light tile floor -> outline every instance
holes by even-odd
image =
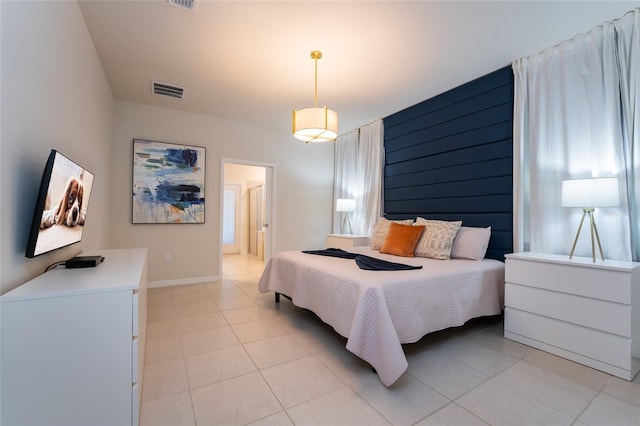
[[[224,258],[224,279],[212,283],[149,289],[148,298],[147,345],[141,411],[141,425],[457,425],[640,425],[640,376],[629,382],[503,338],[502,317],[473,320],[465,326],[430,334],[417,343],[405,346],[409,366],[407,372],[391,387],[385,388],[367,365],[345,349],[345,340],[311,313],[296,307],[284,298],[277,306],[272,293],[260,294],[256,286],[264,264],[249,256],[231,255]]]

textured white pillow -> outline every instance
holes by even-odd
[[[458,231],[453,243],[451,254],[451,258],[465,259],[480,260],[484,259],[488,246],[491,234],[491,227],[484,228],[478,227],[468,227],[462,226]]]
[[[410,225],[413,223],[413,219],[399,220],[388,220],[384,217],[380,217],[374,226],[372,235],[369,246],[375,250],[380,250],[384,244],[392,222],[404,225]]]
[[[450,259],[453,242],[460,227],[463,221],[452,221],[430,220],[419,217],[416,220],[415,225],[424,225],[425,227],[423,234],[415,249],[415,256],[443,260]]]

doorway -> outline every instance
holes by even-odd
[[[253,161],[223,158],[221,170],[221,227],[220,250],[220,275],[223,276],[224,260],[232,257],[236,259],[240,257],[249,259],[253,262],[267,262],[273,251],[273,202],[275,165]]]

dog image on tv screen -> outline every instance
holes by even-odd
[[[48,194],[44,212],[41,221],[41,229],[47,228],[56,224],[71,227],[78,225],[84,225],[86,211],[83,206],[84,185],[82,181],[82,176],[78,177],[70,177],[67,182],[63,193],[53,209],[51,203],[50,193]]]
[[[47,192],[44,208],[40,222],[40,229],[36,245],[35,254],[43,253],[55,248],[81,241],[93,179],[92,174],[62,155],[58,155],[55,159]]]

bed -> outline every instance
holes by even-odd
[[[370,247],[354,247],[347,251],[386,261],[423,267],[415,270],[373,271],[360,269],[354,260],[316,255],[298,251],[280,252],[270,259],[259,281],[259,290],[264,293],[270,291],[287,296],[297,306],[311,310],[323,321],[333,327],[337,333],[347,338],[346,348],[372,366],[385,386],[393,384],[409,366],[401,344],[416,342],[428,333],[463,324],[472,318],[501,314],[504,300],[504,263],[494,259],[456,259],[442,260],[423,257],[403,257],[383,253]]]
[[[375,228],[372,237],[373,248],[363,247],[349,250],[390,261],[423,266],[421,270],[399,271],[363,271],[350,259],[331,258],[294,251],[281,252],[271,258],[259,282],[259,289],[283,294],[291,298],[294,304],[310,310],[347,339],[347,349],[366,361],[376,370],[382,382],[388,386],[395,382],[408,367],[402,344],[415,342],[428,333],[463,324],[472,318],[500,314],[504,296],[504,255],[513,251],[513,75],[511,67],[507,66],[384,118],[383,210],[385,219],[399,221],[423,219],[455,222],[463,221],[455,237],[450,260],[427,257],[402,257],[380,253],[380,242]],[[458,256],[455,250],[460,235],[471,235],[482,229],[490,229],[490,240],[479,254]]]

